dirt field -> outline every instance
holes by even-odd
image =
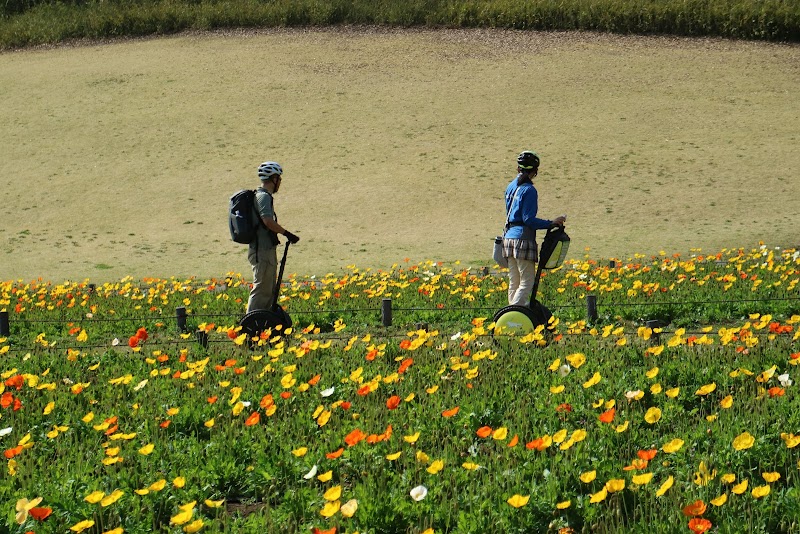
[[[238,189],[257,186],[256,167],[270,158],[284,165],[285,179],[275,204],[282,224],[302,237],[291,251],[287,272],[302,274],[338,273],[348,264],[382,269],[396,262],[434,260],[473,266],[488,263],[492,238],[504,222],[502,191],[514,175],[516,153],[534,148],[543,159],[537,184],[543,218],[567,213],[572,257],[626,258],[636,253],[716,252],[725,247],[800,245],[800,46],[743,42],[484,30],[403,31],[351,28],[307,31],[230,32],[111,43],[89,43],[0,54],[0,132],[4,141],[0,161],[0,279],[111,280],[126,276],[220,276],[229,271],[249,272],[245,248],[229,241],[226,219],[228,197]]]

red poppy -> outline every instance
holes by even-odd
[[[227,332],[229,339],[234,340],[238,337],[237,333],[234,328],[230,328]]]
[[[598,418],[600,422],[607,423],[611,423],[613,420],[615,416],[616,409],[612,407],[606,411],[601,414]]]
[[[1,405],[3,409],[10,407],[14,400],[13,394],[9,392],[4,392],[0,398],[0,407]]]
[[[357,394],[360,396],[366,396],[370,391],[370,387],[368,384],[361,387],[357,390]]]
[[[343,447],[333,452],[327,453],[325,454],[326,458],[331,459],[336,459],[340,457],[344,451]]]
[[[556,409],[557,412],[562,413],[567,412],[571,412],[572,408],[570,404],[568,403],[561,403]]]
[[[400,397],[396,395],[392,395],[386,402],[386,405],[389,410],[393,410],[396,409],[399,405],[401,401]]]
[[[312,534],[336,534],[337,530],[335,526],[329,529],[325,530],[320,529],[316,527],[315,527],[313,528],[312,529]]]
[[[288,391],[285,391],[280,394],[280,395],[282,399],[286,400],[290,398],[292,394]]]
[[[168,428],[171,422],[170,420],[166,420],[159,424],[160,428],[164,429]]]
[[[48,507],[35,507],[28,510],[31,517],[38,521],[43,521],[49,517],[52,513],[52,509]]]
[[[409,349],[411,345],[411,341],[407,339],[405,339],[400,342],[400,348],[405,350]]]
[[[449,418],[454,416],[459,412],[460,408],[461,407],[457,406],[456,407],[446,410],[442,412],[442,416],[446,418]]]
[[[145,328],[143,327],[142,327],[137,330],[136,337],[140,339],[142,341],[146,341],[149,337],[147,332]]]
[[[340,407],[344,410],[349,410],[351,406],[351,402],[347,401],[343,401],[340,405]]]
[[[139,338],[135,336],[131,336],[129,339],[128,343],[129,347],[134,348],[138,346],[139,342]]]

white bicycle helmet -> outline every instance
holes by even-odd
[[[277,163],[273,161],[268,161],[261,164],[258,169],[258,174],[259,178],[263,181],[267,180],[276,175],[280,177],[282,174],[282,167]]]

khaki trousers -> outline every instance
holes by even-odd
[[[277,247],[260,247],[256,250],[251,250],[248,255],[248,260],[252,267],[253,275],[253,284],[250,291],[247,309],[247,313],[255,310],[270,309],[273,303],[275,286],[277,281]]]
[[[509,305],[515,305],[528,306],[536,275],[536,262],[510,257],[508,258],[509,278],[508,297]]]

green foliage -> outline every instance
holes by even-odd
[[[315,26],[347,24],[374,24],[406,27],[415,26],[442,27],[491,27],[527,30],[585,30],[620,33],[706,36],[779,41],[800,41],[800,3],[796,0],[565,0],[409,0],[273,0],[269,1],[247,0],[107,0],[7,0],[0,7],[0,46],[7,48],[57,42],[73,38],[101,38],[175,33],[183,30],[248,27]]]

